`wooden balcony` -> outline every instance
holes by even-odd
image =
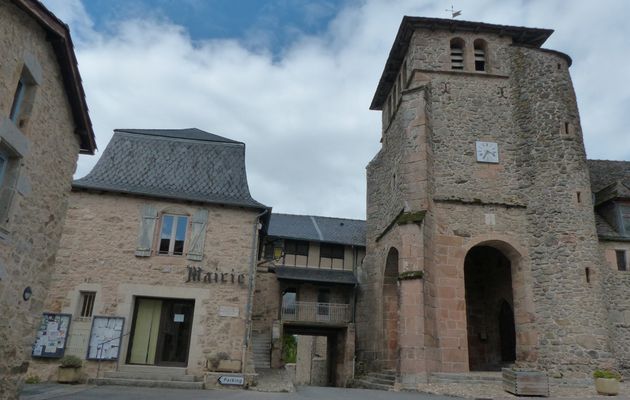
[[[285,322],[310,322],[322,324],[345,324],[350,322],[352,317],[350,305],[346,304],[307,302],[296,301],[291,303],[283,304],[281,311],[281,319]]]

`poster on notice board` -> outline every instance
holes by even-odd
[[[121,340],[123,335],[124,321],[123,317],[94,316],[92,320],[92,325],[88,347],[87,360],[117,360],[119,356]]]
[[[71,319],[71,314],[48,313],[44,313],[39,327],[37,333],[36,339],[32,349],[32,356],[39,358],[60,358],[64,355]]]

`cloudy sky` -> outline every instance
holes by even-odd
[[[461,19],[557,30],[543,47],[564,51],[574,59],[571,70],[578,99],[588,158],[630,160],[630,131],[626,118],[630,109],[630,1],[550,0],[469,0],[438,1],[418,0],[267,0],[43,0],[48,7],[70,25],[100,151],[104,150],[115,128],[178,128],[195,127],[246,143],[249,184],[253,197],[280,212],[301,213],[356,218],[365,218],[365,166],[379,149],[380,113],[367,110],[403,15],[449,18],[446,8],[463,9]],[[97,156],[81,156],[76,177],[84,176],[97,161]]]

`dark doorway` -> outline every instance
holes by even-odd
[[[194,300],[147,298],[136,298],[129,348],[127,355],[127,363],[132,364],[153,365],[187,367],[194,307]]]
[[[513,300],[511,267],[509,259],[500,251],[492,247],[486,246],[478,246],[471,249],[466,256],[464,268],[465,276],[465,288],[469,365],[470,371],[494,371],[515,361],[516,345],[514,316],[512,304]]]
[[[516,358],[515,347],[516,347],[515,338],[515,329],[514,314],[511,307],[507,301],[503,300],[499,316],[500,337],[501,347],[501,358],[502,362],[514,362]]]

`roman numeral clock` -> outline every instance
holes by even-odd
[[[486,163],[499,163],[498,143],[494,142],[476,141],[476,156],[477,162]]]

